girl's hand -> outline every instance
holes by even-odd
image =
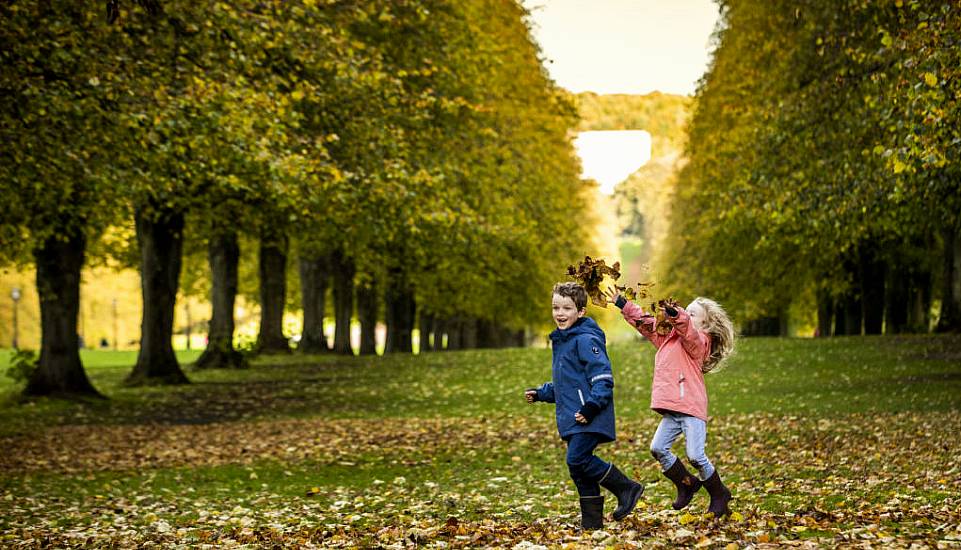
[[[607,300],[607,303],[614,304],[620,296],[619,292],[616,288],[608,287],[603,293]]]
[[[584,425],[584,424],[588,424],[588,421],[580,412],[576,412],[574,416],[577,423]]]

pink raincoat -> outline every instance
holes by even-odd
[[[674,327],[670,333],[662,336],[655,332],[655,318],[645,313],[639,305],[628,301],[622,309],[622,316],[657,348],[655,359],[651,401],[651,408],[658,412],[669,411],[691,415],[706,421],[708,400],[701,366],[710,353],[710,335],[696,329],[687,312],[678,306],[678,316],[674,320]]]

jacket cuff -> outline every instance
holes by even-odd
[[[614,305],[620,309],[622,309],[626,305],[627,301],[623,296],[618,295],[617,299],[615,300]]]
[[[579,411],[582,416],[590,423],[598,414],[600,411],[600,407],[593,402],[589,401],[583,405]]]

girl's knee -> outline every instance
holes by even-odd
[[[650,448],[651,455],[657,460],[661,461],[665,458],[670,455],[670,449],[666,448],[656,445],[652,444]]]
[[[702,471],[710,465],[710,461],[705,454],[689,455],[688,456],[688,460],[693,467],[698,470]]]

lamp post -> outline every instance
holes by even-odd
[[[118,348],[118,340],[117,317],[117,299],[113,297],[112,302],[112,310],[113,332],[113,348],[115,352]]]
[[[21,289],[18,287],[14,287],[11,293],[11,297],[14,303],[13,316],[13,329],[12,346],[14,350],[18,350],[18,304],[21,297]]]

